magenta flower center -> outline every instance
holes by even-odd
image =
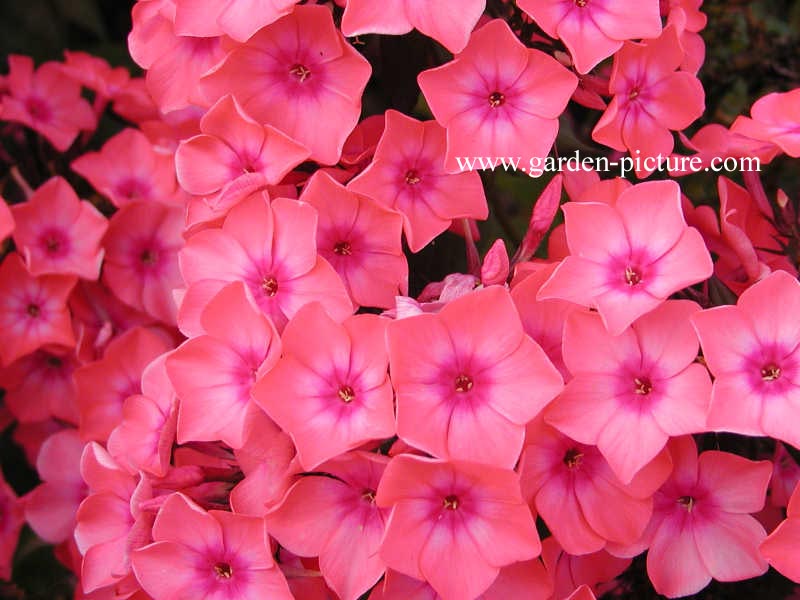
[[[444,498],[443,503],[444,508],[448,510],[457,510],[459,506],[459,500],[457,496],[453,495],[449,495]]]
[[[41,122],[45,122],[49,121],[52,115],[52,111],[46,102],[40,98],[36,97],[29,97],[25,102],[25,106],[27,111],[33,119]]]
[[[461,374],[456,377],[455,382],[455,392],[461,393],[470,391],[473,387],[474,383],[471,377],[465,374]]]
[[[640,94],[640,90],[638,87],[634,87],[629,93],[628,99],[631,101],[637,99]]]
[[[774,364],[770,364],[761,369],[761,376],[764,381],[768,382],[777,380],[781,375],[781,368]]]
[[[695,499],[691,496],[683,496],[677,499],[677,503],[683,507],[688,511],[686,512],[691,512],[695,503]]]
[[[634,379],[634,390],[636,394],[641,395],[648,395],[652,391],[653,387],[651,382],[648,378],[644,377],[638,377]]]
[[[262,282],[261,287],[267,296],[273,297],[277,294],[278,290],[278,283],[275,277],[270,276],[265,278]]]
[[[350,243],[346,241],[342,241],[335,244],[334,249],[334,253],[341,256],[350,256],[352,253],[352,248]]]
[[[130,199],[140,197],[146,197],[150,195],[150,186],[146,183],[136,178],[131,177],[120,181],[116,186],[116,192],[119,196]]]
[[[641,275],[639,271],[633,267],[627,266],[625,270],[624,276],[626,284],[632,287],[639,284],[642,280]]]
[[[489,95],[488,100],[490,107],[495,108],[501,106],[505,103],[506,99],[504,94],[498,91],[495,91]]]
[[[145,265],[150,266],[157,264],[159,259],[159,255],[157,251],[150,249],[144,249],[140,254],[140,262]]]
[[[214,565],[213,569],[217,577],[221,579],[230,579],[232,576],[232,569],[229,563],[223,562],[219,562]]]
[[[62,255],[66,252],[68,243],[66,237],[61,232],[52,230],[45,233],[40,239],[41,244],[49,255],[53,256]]]
[[[362,493],[361,498],[366,502],[370,504],[374,504],[375,500],[376,492],[371,489],[367,489]]]
[[[38,305],[34,303],[30,303],[26,309],[27,313],[33,318],[39,317],[41,313],[41,309]]]
[[[53,369],[60,369],[63,365],[62,359],[53,355],[47,356],[46,362],[47,366]]]
[[[420,183],[421,179],[417,171],[411,168],[405,175],[405,183],[409,185],[415,185]]]
[[[289,73],[295,76],[301,83],[306,81],[311,75],[311,71],[305,66],[301,64],[294,64],[289,71]]]
[[[343,402],[347,404],[351,403],[355,398],[355,394],[352,388],[348,385],[344,385],[339,388],[338,392],[338,396],[341,400]]]
[[[588,0],[574,0],[574,4],[578,7],[580,8],[584,8],[588,3]]]
[[[576,448],[570,448],[565,454],[563,459],[563,463],[571,470],[578,468],[581,464],[583,459],[584,454]]]

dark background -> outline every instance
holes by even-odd
[[[787,91],[800,86],[800,0],[712,1],[703,4],[710,21],[703,35],[707,45],[707,60],[699,75],[706,90],[707,113],[689,132],[713,121],[728,125],[740,114],[748,114],[749,107],[758,97],[773,91]],[[31,55],[38,62],[61,59],[64,49],[88,51],[105,58],[114,66],[126,66],[138,73],[125,48],[133,0],[0,0],[0,72],[6,71],[5,58],[10,52]],[[367,36],[362,50],[373,64],[375,75],[365,95],[365,113],[377,113],[389,108],[420,113],[415,74],[431,65],[431,60],[446,61],[446,53],[418,33],[394,38]],[[0,583],[0,598],[55,600],[71,598],[72,577],[54,558],[51,550],[26,529],[22,536],[15,563],[13,584]],[[497,237],[504,237],[511,253],[525,231],[532,202],[546,181],[506,175],[487,176],[486,184],[493,217],[482,226],[482,251]],[[412,292],[454,270],[463,270],[463,242],[454,237],[445,236],[411,259]],[[778,599],[787,597],[795,586],[772,571],[759,579],[733,584],[714,583],[695,598],[707,600],[738,599]],[[0,458],[5,476],[20,495],[30,490],[38,480],[7,431],[0,438]],[[594,146],[589,135],[600,113],[573,107],[563,124],[558,144],[561,148]],[[800,172],[797,161],[783,159],[768,167],[762,176],[769,196],[780,186],[794,199],[800,194]],[[644,561],[640,557],[623,577],[629,590],[621,597],[645,600],[657,597],[646,580]],[[695,202],[716,204],[714,180],[702,173],[680,180],[685,191]],[[749,456],[751,443],[732,438],[727,449]]]

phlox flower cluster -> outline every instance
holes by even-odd
[[[0,215],[0,422],[24,450],[41,482],[32,490],[15,490],[0,476],[0,578],[9,579],[20,529],[26,523],[76,576],[75,598],[98,600],[407,600],[589,600],[606,594],[633,598],[631,569],[667,598],[691,595],[710,584],[759,577],[771,567],[800,583],[800,284],[797,271],[798,199],[764,187],[756,174],[718,178],[715,202],[695,203],[674,179],[603,180],[592,171],[556,175],[534,202],[522,243],[480,238],[495,179],[459,170],[456,157],[478,155],[545,157],[557,146],[560,119],[577,105],[594,114],[593,141],[605,152],[671,155],[677,138],[700,158],[757,155],[766,164],[800,157],[800,89],[768,94],[729,127],[710,123],[689,137],[683,132],[705,113],[701,0],[517,0],[359,0],[301,3],[291,0],[139,0],[133,8],[128,46],[142,78],[79,51],[37,66],[26,56],[11,56],[0,84],[0,122],[15,140]],[[370,42],[414,31],[434,49],[419,76],[417,109],[375,111],[367,100],[377,79]],[[465,267],[423,286],[413,267],[422,252],[433,258],[446,235],[465,248]],[[125,124],[108,139],[99,134],[102,121]],[[30,139],[53,159],[38,165]]]

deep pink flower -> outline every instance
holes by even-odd
[[[18,253],[11,253],[6,256],[0,266],[0,289],[4,290],[0,308],[0,364],[7,366],[19,358],[43,346],[51,344],[71,348],[75,346],[76,341],[66,303],[69,295],[76,282],[75,276],[55,275],[31,276]]]
[[[116,212],[112,218],[104,242],[106,257],[103,267],[102,281],[125,303],[167,324],[175,324],[177,310],[172,291],[182,284],[178,263],[178,252],[183,246],[183,215],[181,209],[148,202],[138,202],[127,206]]]
[[[518,0],[518,6],[530,15],[549,36],[561,39],[569,50],[578,73],[584,74],[589,72],[599,63],[619,50],[625,40],[658,37],[662,30],[658,0],[646,0],[631,4],[622,0]]]
[[[364,306],[386,308],[393,306],[395,297],[408,293],[408,265],[401,246],[402,218],[399,214],[347,189],[324,172],[318,172],[309,180],[300,199],[314,206],[318,210],[317,246],[319,254],[326,259],[337,272],[345,284],[354,304]]]
[[[338,321],[353,313],[352,305],[342,281],[327,261],[318,255],[316,247],[317,211],[306,203],[280,198],[270,203],[264,194],[258,193],[244,200],[230,211],[221,229],[202,230],[188,240],[180,255],[181,270],[188,289],[180,307],[180,327],[186,333],[200,334],[199,315],[209,298],[230,281],[243,281],[262,312],[271,318],[278,331],[282,331],[289,319],[307,302],[318,300]]]
[[[682,144],[689,149],[697,152],[692,156],[697,158],[696,167],[702,169],[711,166],[711,161],[716,158],[724,160],[729,157],[738,158],[749,157],[758,158],[762,165],[770,163],[775,156],[780,153],[780,149],[771,142],[754,140],[739,133],[735,133],[720,124],[713,123],[700,128],[690,139],[682,133],[679,134]],[[669,167],[677,166],[677,169],[669,169],[670,176],[677,177],[693,173],[692,169],[688,168],[682,169],[685,165],[675,161],[671,161]]]
[[[28,56],[8,55],[9,73],[5,80],[9,95],[4,95],[0,107],[3,120],[22,123],[44,136],[56,149],[62,152],[69,148],[81,130],[93,130],[96,126],[96,119],[91,107],[81,96],[81,85],[65,75],[60,64],[55,62],[46,62],[34,71],[34,61]]]
[[[172,156],[157,150],[140,130],[128,128],[110,138],[99,151],[86,153],[72,162],[71,167],[74,171],[88,180],[97,191],[107,197],[115,206],[120,208],[136,202],[157,202],[170,205],[179,204],[183,199],[177,192],[177,187]]]
[[[175,165],[179,182],[185,191],[195,195],[218,196],[211,203],[224,203],[227,195],[241,192],[237,188],[245,187],[254,190],[279,183],[287,173],[309,157],[308,150],[273,127],[259,124],[247,115],[233,96],[226,95],[210,108],[200,121],[201,134],[182,141],[175,154]]]
[[[524,436],[524,427],[562,388],[562,378],[540,347],[525,334],[519,316],[508,292],[503,287],[493,286],[466,295],[449,303],[437,314],[423,314],[393,322],[389,325],[387,336],[393,385],[397,395],[397,427],[399,437],[411,445],[440,458],[466,460],[512,468],[519,456]]]
[[[715,378],[707,428],[757,436],[767,435],[800,447],[800,436],[793,417],[800,408],[800,345],[800,326],[796,318],[800,305],[800,284],[794,276],[778,270],[746,290],[740,297],[736,306],[719,306],[694,315],[692,319],[701,342],[705,361]]]
[[[712,260],[699,232],[687,226],[683,216],[679,186],[674,181],[659,181],[639,184],[623,191],[613,206],[595,202],[568,203],[561,208],[565,214],[567,240],[571,255],[565,258],[539,292],[538,299],[558,298],[597,309],[610,333],[616,336],[639,317],[655,308],[672,293],[710,277],[713,269]]]
[[[550,151],[558,130],[558,118],[577,86],[577,78],[552,58],[540,51],[524,47],[503,20],[494,19],[473,34],[468,45],[454,60],[440,67],[419,73],[418,81],[436,119],[447,131],[447,150],[444,167],[450,172],[462,171],[455,157],[490,156],[519,156],[526,165],[530,158],[543,159]]]
[[[274,367],[281,353],[281,343],[277,332],[271,322],[251,302],[242,283],[235,282],[226,286],[208,302],[199,318],[205,334],[186,341],[167,358],[167,371],[180,401],[177,426],[177,439],[179,443],[221,440],[233,448],[239,448],[243,443],[244,422],[253,384]]]
[[[541,546],[531,513],[521,497],[518,475],[512,471],[475,463],[440,461],[408,455],[394,457],[386,468],[376,495],[377,506],[392,508],[380,552],[381,557],[388,567],[415,578],[427,580],[444,600],[474,598],[486,590],[496,579],[502,567],[534,558],[541,552]]]
[[[80,432],[83,439],[105,441],[111,432],[122,420],[124,401],[130,396],[141,394],[141,376],[146,366],[158,356],[171,348],[163,338],[152,331],[143,327],[136,327],[125,332],[108,344],[102,359],[85,365],[75,371],[74,376],[78,392],[78,405],[80,416]]]
[[[563,392],[545,411],[545,420],[565,434],[582,443],[596,445],[622,482],[627,483],[664,448],[670,436],[698,433],[704,431],[710,398],[711,383],[705,368],[696,362],[699,344],[689,319],[700,311],[700,307],[691,301],[675,300],[664,303],[617,336],[608,333],[598,314],[585,311],[572,313],[567,319],[564,334],[564,356],[567,367],[574,376]]]
[[[9,207],[0,195],[0,241],[4,241],[13,231],[15,227],[13,216]]]
[[[390,109],[386,114],[386,128],[375,151],[374,159],[367,169],[347,184],[349,190],[368,196],[386,207],[399,211],[403,216],[405,235],[411,252],[417,252],[450,226],[455,219],[470,218],[484,220],[489,215],[486,200],[479,174],[475,172],[449,174],[441,163],[447,147],[446,130],[435,121],[421,122]]]
[[[373,315],[358,315],[347,319],[341,324],[331,319],[319,303],[312,303],[300,309],[287,326],[283,334],[284,354],[274,369],[258,381],[253,392],[256,402],[294,439],[300,461],[306,470],[313,470],[321,463],[371,440],[387,439],[396,433],[392,392],[387,371],[388,362],[385,341],[387,319]],[[308,344],[310,331],[319,343]]]
[[[13,490],[7,483],[0,472],[0,580],[10,580],[12,559],[17,545],[19,534],[25,521],[22,505]]]
[[[669,448],[674,464],[672,475],[654,497],[654,516],[644,536],[650,540],[646,571],[657,592],[672,598],[696,593],[707,585],[713,578],[720,581],[738,581],[763,574],[767,569],[767,563],[759,553],[758,546],[767,536],[763,528],[750,514],[762,509],[772,468],[768,460],[755,462],[730,453],[715,451],[704,452],[698,457],[694,440],[688,436],[670,440]]]
[[[240,42],[245,42],[261,28],[292,12],[297,0],[175,0],[175,30],[178,35],[185,36],[210,37],[226,34]]]
[[[274,126],[310,150],[312,159],[324,164],[334,164],[339,160],[344,142],[357,123],[361,109],[361,95],[372,71],[369,63],[346,41],[335,27],[328,7],[313,5],[296,6],[293,12],[264,28],[242,45],[230,52],[224,62],[203,78],[201,88],[211,103],[231,92],[248,114],[258,122]]]
[[[759,549],[762,555],[772,567],[785,576],[796,582],[800,582],[800,555],[798,551],[798,540],[800,540],[800,486],[797,486],[788,504],[787,511],[787,519],[780,524],[761,544]]]
[[[743,135],[756,140],[768,141],[777,145],[787,154],[792,157],[800,157],[800,107],[800,88],[784,93],[774,93],[768,94],[754,103],[751,109],[751,118],[739,116],[731,128],[731,132]]]
[[[266,598],[277,600],[292,600],[285,578],[274,563],[263,519],[219,511],[206,512],[182,494],[174,494],[167,499],[156,517],[152,533],[154,542],[132,553],[132,565],[137,578],[146,592],[156,600],[187,600],[191,598],[204,598],[210,600],[250,600],[254,598]]]
[[[523,452],[519,469],[523,496],[536,510],[566,552],[577,555],[588,554],[599,551],[609,542],[625,546],[637,541],[644,531],[652,515],[652,495],[665,481],[672,469],[668,454],[662,453],[647,466],[643,468],[629,484],[625,485],[619,480],[596,447],[577,443],[547,425],[540,419],[535,419],[526,430],[526,446]]]
[[[65,74],[94,92],[101,101],[107,101],[115,97],[129,82],[131,78],[129,70],[124,67],[118,67],[112,68],[105,59],[80,51],[74,51],[64,50],[64,56],[65,60],[62,69]]]
[[[633,158],[640,158],[641,162],[635,171],[640,178],[650,175],[658,166],[656,159],[659,155],[666,157],[673,151],[674,141],[671,130],[682,130],[700,117],[705,109],[705,97],[702,85],[695,75],[678,69],[684,57],[674,25],[668,26],[659,38],[645,43],[626,42],[615,58],[609,89],[613,96],[612,101],[592,132],[593,140],[620,151],[628,150]],[[649,169],[645,159],[652,159]]]
[[[342,22],[342,32],[349,37],[372,33],[389,34],[405,34],[416,28],[422,33],[438,41],[453,53],[461,52],[467,44],[470,34],[484,11],[486,4],[486,0],[448,0],[433,2],[426,0],[390,0],[379,5],[370,0],[348,0]]]
[[[380,508],[374,503],[379,482],[389,459],[383,456],[364,452],[351,452],[333,459],[319,466],[316,470],[332,476],[309,476],[299,479],[288,492],[282,503],[267,515],[267,526],[270,533],[282,545],[298,556],[319,556],[320,570],[328,584],[342,600],[356,600],[373,586],[387,568],[378,553],[389,514],[388,508]]]
[[[26,202],[14,205],[12,211],[16,225],[13,237],[17,249],[25,258],[28,269],[33,276],[49,274],[75,275],[87,279],[94,280],[98,279],[103,253],[100,244],[108,226],[107,220],[90,202],[80,200],[67,181],[60,177],[53,177],[36,190]]]
[[[600,597],[606,589],[614,587],[614,579],[625,571],[631,565],[631,560],[614,556],[603,550],[594,553],[577,556],[566,553],[559,545],[555,537],[551,536],[542,541],[542,560],[548,573],[552,580],[554,589],[553,600],[564,600],[577,588],[584,586],[591,588]]]

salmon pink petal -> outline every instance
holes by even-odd
[[[704,588],[712,579],[695,541],[688,518],[684,515],[669,517],[663,521],[657,531],[647,556],[647,573],[656,591],[672,598],[693,594]]]
[[[734,514],[723,512],[709,522],[696,522],[694,529],[694,538],[705,565],[712,577],[720,581],[737,581],[761,575],[768,569],[767,563],[758,551],[758,546],[767,537],[763,526],[750,515]]]
[[[730,513],[756,513],[763,508],[767,488],[771,475],[771,464],[767,461],[753,462],[733,454],[714,451],[701,453],[698,464],[699,472],[698,484],[714,491],[715,501],[721,509]]]

